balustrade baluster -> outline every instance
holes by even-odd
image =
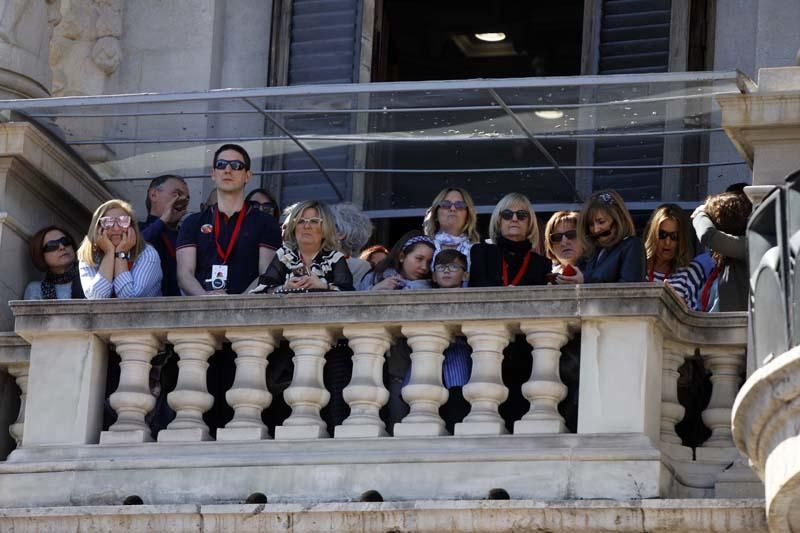
[[[725,347],[715,347],[701,348],[701,353],[705,366],[711,372],[712,392],[708,406],[702,413],[702,420],[712,433],[702,447],[733,447],[731,424],[731,416],[733,404],[741,383],[741,374],[744,368],[745,360],[745,348]]]
[[[531,403],[530,411],[514,424],[514,434],[553,433],[564,433],[566,429],[565,423],[557,408],[559,402],[566,397],[567,387],[562,383],[559,373],[559,361],[561,354],[561,348],[568,342],[567,323],[562,320],[550,320],[546,321],[523,321],[519,326],[533,348],[532,354],[533,360],[531,377],[522,387],[522,393]]]
[[[292,409],[291,415],[285,420],[282,426],[275,427],[275,439],[314,439],[328,436],[326,425],[320,416],[320,410],[329,402],[330,394],[325,388],[323,379],[324,357],[334,343],[334,336],[331,331],[323,328],[294,328],[285,330],[282,334],[288,339],[294,354],[294,371],[291,385],[284,391],[284,399]]]
[[[28,362],[23,364],[14,364],[9,366],[7,370],[15,379],[16,383],[20,390],[20,405],[18,415],[16,421],[9,426],[9,434],[15,439],[17,448],[21,447],[23,435],[25,418],[25,409],[27,397],[29,366]]]
[[[444,422],[439,415],[438,410],[448,399],[448,392],[442,382],[442,366],[444,359],[443,353],[453,339],[450,331],[445,325],[411,325],[402,327],[402,332],[412,350],[410,357],[412,363],[410,381],[402,390],[402,397],[410,407],[410,413],[398,424],[394,424],[394,436],[435,436],[447,434]]]
[[[383,372],[384,356],[391,343],[391,337],[386,327],[375,327],[345,327],[343,333],[353,351],[353,368],[351,380],[343,392],[343,396],[351,410],[350,416],[339,426],[334,429],[335,438],[380,437],[387,435],[385,426],[379,415],[380,408],[387,403],[390,394],[383,383]]]
[[[472,372],[468,384],[463,387],[464,398],[470,402],[471,408],[469,413],[462,422],[455,425],[454,431],[455,435],[495,435],[507,433],[506,426],[498,411],[499,407],[508,397],[508,390],[502,380],[503,349],[508,345],[510,338],[510,331],[507,325],[503,324],[479,322],[470,322],[462,325],[462,330],[472,348]]]
[[[170,332],[167,337],[174,346],[174,350],[179,356],[178,364],[179,372],[176,387],[167,397],[168,404],[176,411],[176,418],[164,429],[158,433],[158,442],[204,441],[210,439],[209,429],[201,416],[213,406],[214,398],[207,390],[207,371],[209,366],[208,359],[219,346],[216,338],[207,332]]]
[[[115,346],[120,359],[120,371],[119,384],[116,391],[109,396],[109,403],[117,414],[117,420],[108,430],[101,433],[100,444],[139,443],[152,441],[151,432],[145,421],[145,416],[154,408],[156,401],[150,390],[149,379],[152,358],[156,355],[160,342],[154,335],[145,333],[113,334],[110,340]]]
[[[235,360],[236,368],[234,383],[225,395],[227,403],[234,409],[234,417],[225,427],[217,430],[217,441],[261,440],[269,437],[268,430],[261,418],[261,412],[271,404],[272,396],[266,387],[266,369],[268,365],[267,357],[274,349],[276,342],[273,333],[265,331],[261,330],[233,330],[226,332],[226,337],[232,342],[232,348],[237,355]]]
[[[684,417],[685,409],[678,401],[678,384],[679,374],[678,370],[691,350],[686,346],[670,341],[664,341],[662,365],[663,370],[662,381],[661,426],[660,436],[663,442],[681,445],[682,441],[675,431],[675,427]]]

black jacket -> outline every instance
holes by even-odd
[[[502,261],[504,256],[508,265],[508,274],[510,283],[517,274],[524,260],[525,253],[515,252],[506,247],[502,247],[495,244],[481,243],[472,246],[470,254],[471,258],[471,263],[469,283],[469,287],[484,287],[503,286],[502,267]],[[552,271],[552,265],[550,261],[535,252],[531,252],[531,258],[526,271],[517,286],[546,285],[546,275]]]
[[[625,238],[613,247],[609,249],[598,248],[591,257],[587,259],[583,272],[584,278],[584,283],[640,282],[645,279],[646,264],[643,246],[640,239],[634,236]],[[601,255],[600,250],[604,250]]]

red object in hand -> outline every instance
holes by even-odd
[[[573,266],[568,264],[563,268],[562,273],[563,276],[570,276],[568,277],[574,276],[578,273],[577,272]]]

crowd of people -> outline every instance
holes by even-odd
[[[31,260],[45,277],[28,285],[24,299],[111,298],[342,291],[376,291],[637,282],[662,283],[675,291],[687,308],[696,311],[733,311],[746,309],[748,294],[745,229],[752,206],[740,188],[710,197],[690,215],[675,204],[663,204],[653,212],[639,239],[634,221],[621,196],[613,190],[594,192],[585,202],[580,212],[560,211],[552,214],[542,231],[530,200],[521,193],[509,193],[497,203],[489,222],[488,239],[481,241],[476,209],[468,190],[456,187],[444,189],[434,199],[423,220],[421,229],[408,232],[389,248],[378,244],[365,248],[374,233],[370,219],[352,204],[329,205],[313,200],[299,202],[281,211],[274,197],[263,188],[244,193],[252,176],[250,155],[240,145],[225,144],[214,152],[211,173],[216,195],[203,204],[202,211],[188,215],[189,189],[181,176],[164,174],[151,182],[146,195],[147,218],[138,224],[131,204],[115,198],[98,206],[80,246],[64,228],[50,225],[36,233],[30,241]],[[466,404],[458,392],[470,377],[469,345],[457,338],[445,354],[443,380],[451,392],[448,409],[463,415]],[[408,349],[401,344],[391,348],[397,354],[387,368],[396,398],[409,373]],[[402,417],[401,405],[389,421]]]

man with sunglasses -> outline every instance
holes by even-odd
[[[162,282],[162,295],[167,296],[180,296],[180,292],[177,279],[176,244],[178,236],[178,225],[180,221],[186,214],[190,198],[187,184],[181,176],[167,174],[156,177],[151,181],[147,191],[146,204],[148,216],[146,221],[139,223],[140,230],[144,239],[154,247],[159,255],[164,276]]]
[[[244,189],[252,176],[250,169],[251,160],[246,150],[237,144],[226,144],[216,150],[212,163],[211,176],[217,191],[217,204],[209,206],[201,212],[190,215],[181,226],[176,247],[178,283],[183,294],[190,295],[217,294],[241,294],[267,268],[281,242],[280,231],[276,221],[265,213],[248,205],[245,201]]]

